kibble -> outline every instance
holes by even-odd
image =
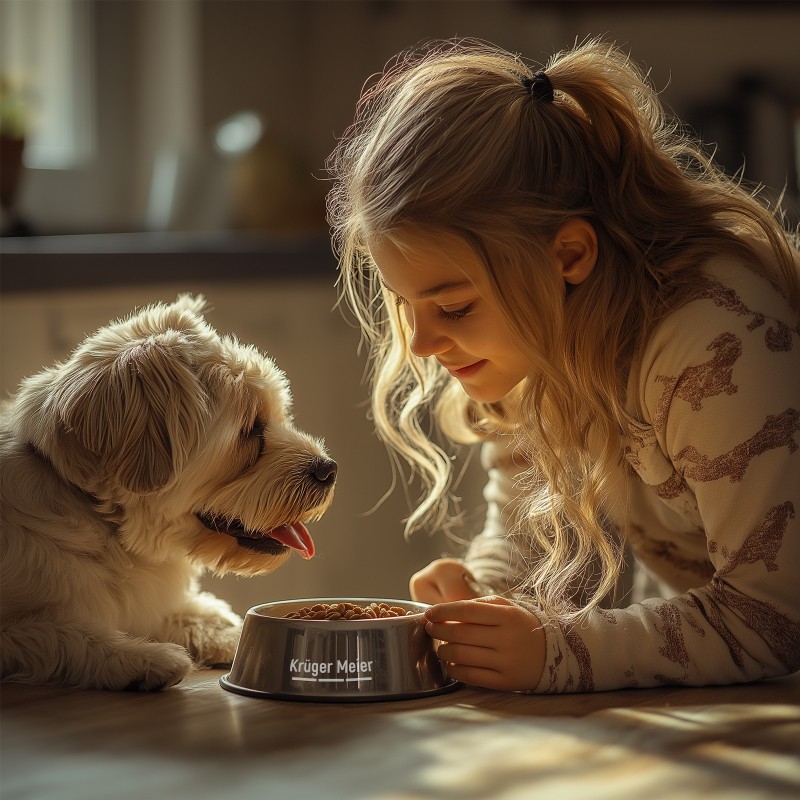
[[[348,602],[336,602],[334,603],[319,603],[285,614],[283,618],[321,620],[360,620],[394,618],[411,615],[418,613],[398,606],[390,606],[384,602],[372,602],[364,607]]]

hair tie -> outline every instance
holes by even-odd
[[[554,92],[552,84],[547,74],[543,71],[539,71],[534,74],[532,78],[524,77],[521,80],[522,84],[530,93],[531,97],[535,100],[540,101],[553,102],[554,98]]]

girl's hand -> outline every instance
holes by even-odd
[[[501,597],[493,596],[435,605],[425,612],[426,631],[435,640],[440,640],[437,647],[437,655],[446,665],[449,676],[464,683],[501,691],[522,691],[534,689],[539,682],[545,664],[545,635],[539,619],[532,613],[511,601]]]
[[[455,559],[439,559],[431,563],[413,575],[410,580],[410,593],[413,600],[430,604],[441,603],[450,601],[471,599],[480,596],[480,592],[474,577],[462,561]]]

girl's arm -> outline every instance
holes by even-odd
[[[800,451],[800,326],[797,313],[764,281],[743,266],[718,262],[708,280],[697,286],[696,299],[665,320],[648,344],[639,381],[641,402],[651,425],[632,431],[628,459],[636,473],[631,485],[628,534],[640,559],[677,587],[671,599],[654,598],[624,609],[594,612],[584,626],[567,629],[555,622],[548,640],[547,666],[539,691],[565,691],[578,684],[598,689],[669,684],[695,685],[736,683],[785,674],[800,668]]]
[[[524,546],[524,539],[512,534],[514,520],[519,510],[520,498],[515,486],[515,478],[524,468],[513,453],[512,436],[505,436],[484,443],[481,447],[481,463],[489,477],[483,493],[487,508],[484,529],[472,539],[464,558],[444,558],[436,560],[412,576],[409,584],[412,598],[421,602],[436,603],[460,600],[495,594],[509,595],[524,575],[526,558],[530,557]]]

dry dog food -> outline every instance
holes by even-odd
[[[334,603],[319,603],[285,614],[283,618],[326,620],[360,620],[389,618],[406,616],[416,613],[397,606],[391,606],[383,602],[371,602],[368,606],[364,607],[348,602],[338,602]]]

